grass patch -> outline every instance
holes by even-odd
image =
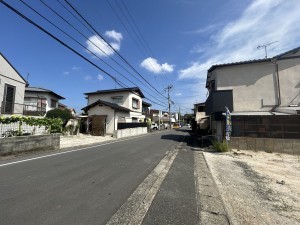
[[[227,152],[229,149],[227,144],[226,141],[219,141],[215,140],[214,142],[213,140],[213,144],[212,142],[214,150],[216,150],[218,152]]]

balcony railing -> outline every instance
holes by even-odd
[[[42,103],[43,104],[33,103],[27,103],[25,104],[15,103],[3,101],[1,105],[1,109],[0,110],[1,114],[8,114],[6,115],[14,114],[18,115],[37,116],[44,116],[46,112],[46,104]]]

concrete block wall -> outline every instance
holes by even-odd
[[[4,138],[0,138],[0,156],[10,155],[25,152],[39,150],[43,151],[44,150],[52,150],[59,149],[60,147],[60,134],[50,134],[46,135],[41,135],[23,136],[19,136]]]
[[[259,138],[239,137],[231,137],[231,140],[229,141],[229,145],[231,149],[250,150],[260,151],[273,152],[281,153],[294,154],[300,155],[300,140],[298,139],[281,139],[263,138]]]
[[[147,133],[147,127],[139,127],[135,128],[131,128],[119,130],[114,130],[114,134],[112,135],[116,138],[119,138],[135,136],[145,134]]]

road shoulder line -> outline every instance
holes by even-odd
[[[227,212],[225,208],[224,203],[220,195],[216,184],[209,169],[204,156],[202,152],[194,152],[194,171],[196,191],[196,195],[198,212],[199,220],[200,224],[214,225],[215,224],[225,225],[229,225],[230,223]]]
[[[147,212],[150,207],[153,200],[160,187],[168,172],[172,164],[178,153],[178,149],[168,152],[165,156],[155,168],[144,180],[127,200],[120,208],[112,217],[108,222],[107,225],[115,225],[122,224],[137,225],[141,224]]]

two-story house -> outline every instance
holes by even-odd
[[[151,118],[150,112],[151,108],[150,110],[151,104],[144,101],[142,103],[142,113],[145,117],[146,118]]]
[[[138,87],[131,88],[114,89],[106,90],[101,90],[93,92],[85,93],[87,100],[87,106],[82,109],[84,111],[88,114],[89,131],[96,135],[111,134],[117,129],[118,122],[125,122],[129,123],[134,122],[139,122],[144,120],[145,116],[146,115],[142,115],[142,100],[145,96]]]
[[[194,104],[194,111],[195,121],[197,124],[198,130],[204,130],[208,129],[208,117],[206,116],[205,109],[205,103],[198,103]]]
[[[0,55],[0,102],[1,100],[0,107],[1,107],[0,114],[23,114],[23,107],[24,93],[26,81],[20,74],[4,56],[1,52]]]
[[[300,70],[300,47],[271,58],[256,60],[231,63],[212,66],[207,73],[206,87],[209,92],[209,96],[206,102],[205,112],[210,116],[212,133],[224,138],[224,119],[225,105],[231,111],[233,127],[233,136],[266,137],[275,137],[287,138],[300,137],[300,133],[299,126],[295,123],[300,117],[291,117],[290,115],[299,113],[300,107],[300,78],[299,74]]]
[[[27,87],[25,88],[24,107],[24,115],[39,116],[44,116],[46,112],[53,109],[58,108],[59,104],[59,100],[65,99],[65,98],[50,90],[38,87]]]

